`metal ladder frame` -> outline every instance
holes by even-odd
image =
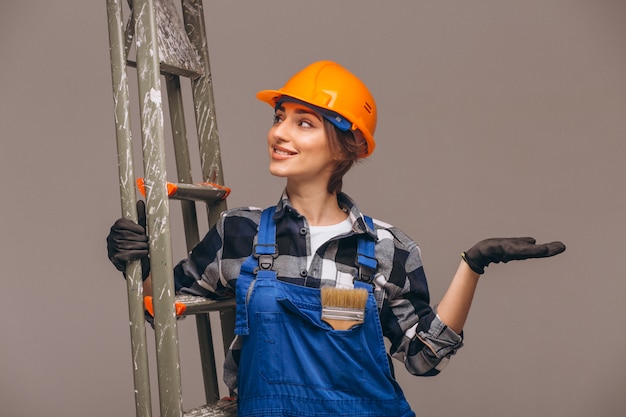
[[[226,353],[234,333],[234,301],[215,302],[204,299],[180,301],[201,307],[189,309],[196,319],[207,405],[183,414],[181,380],[172,260],[168,182],[166,172],[161,77],[165,78],[176,160],[178,182],[187,187],[193,187],[180,81],[181,76],[191,78],[191,83],[203,181],[214,183],[217,187],[199,187],[196,194],[207,195],[202,200],[207,202],[209,225],[213,225],[226,207],[225,196],[220,186],[224,185],[202,0],[181,0],[185,31],[173,15],[175,7],[171,0],[128,0],[132,13],[125,31],[121,0],[107,0],[107,7],[121,202],[123,217],[137,221],[135,180],[133,158],[127,66],[137,66],[144,178],[154,299],[154,318],[160,410],[162,417],[195,416],[236,416],[236,404],[220,401],[209,311],[220,311],[224,349]],[[152,413],[141,270],[140,261],[130,262],[126,270],[135,393],[136,413],[137,417],[150,417]],[[199,240],[195,202],[183,198],[181,202],[187,248],[191,249]],[[127,57],[134,37],[136,48],[136,63],[130,62]],[[184,47],[187,42],[193,45],[191,49]],[[180,36],[182,31],[187,39]]]

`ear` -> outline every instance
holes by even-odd
[[[360,130],[355,128],[355,129],[351,131],[354,136],[358,149],[360,149],[359,156],[360,156],[367,153],[367,146],[368,148],[367,142],[364,136]]]

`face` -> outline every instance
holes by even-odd
[[[326,187],[336,162],[330,150],[322,116],[304,105],[298,103],[284,102],[276,110],[273,124],[268,133],[268,147],[270,159],[269,171],[273,175],[286,178],[293,184],[319,184]]]

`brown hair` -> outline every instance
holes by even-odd
[[[330,178],[327,189],[329,193],[337,193],[341,191],[343,182],[343,176],[348,172],[355,162],[359,161],[359,156],[365,153],[367,146],[365,141],[357,141],[352,131],[349,130],[345,132],[340,130],[328,120],[324,119],[324,126],[328,139],[329,147],[334,156],[334,158],[337,163]]]

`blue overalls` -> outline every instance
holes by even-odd
[[[321,320],[320,290],[279,281],[272,267],[273,259],[278,256],[275,237],[274,206],[263,211],[259,229],[258,240],[254,252],[242,266],[236,289],[237,312],[235,333],[241,337],[242,345],[239,365],[238,416],[343,417],[397,417],[414,416],[399,386],[391,374],[384,344],[378,311],[371,284],[355,281],[355,287],[367,288],[369,292],[364,323],[346,331],[335,330]],[[374,260],[374,243],[371,239],[359,238],[359,264]]]

